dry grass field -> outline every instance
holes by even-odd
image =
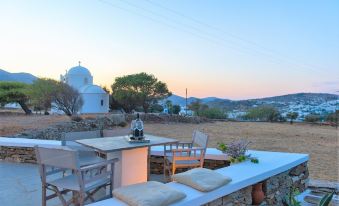
[[[287,123],[283,124],[279,123],[245,122],[218,122],[214,123],[194,124],[145,124],[145,132],[153,134],[176,138],[183,140],[190,140],[193,129],[198,129],[203,131],[210,135],[209,147],[216,147],[218,142],[229,142],[236,139],[245,138],[252,142],[249,148],[259,150],[278,151],[300,153],[306,153],[310,154],[309,168],[310,170],[310,177],[316,179],[321,179],[334,181],[338,181],[338,176],[339,166],[338,162],[339,158],[338,147],[338,131],[334,127],[300,124],[295,124],[291,125]]]
[[[309,165],[311,178],[338,181],[339,159],[338,146],[338,130],[333,127],[302,124],[295,124],[291,125],[287,123],[281,124],[282,123],[227,122],[214,122],[216,123],[192,124],[175,123],[167,124],[145,124],[145,132],[163,136],[177,138],[181,140],[190,140],[193,130],[198,129],[203,131],[210,135],[209,147],[215,147],[218,142],[229,142],[236,139],[245,138],[253,142],[250,146],[251,149],[302,153],[306,153],[310,154],[310,160]],[[48,126],[59,122],[70,121],[68,117],[64,116],[55,116],[33,115],[29,116],[23,115],[0,115],[0,136],[9,136],[28,129],[39,128],[44,128]]]

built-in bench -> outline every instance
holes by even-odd
[[[237,202],[241,204],[248,205],[252,204],[251,199],[252,185],[263,181],[264,188],[263,189],[266,195],[265,201],[267,205],[282,205],[282,200],[288,193],[291,188],[295,187],[302,191],[305,189],[308,177],[307,162],[310,157],[306,154],[302,154],[275,152],[259,151],[248,151],[249,154],[259,159],[259,164],[255,164],[248,161],[232,165],[231,166],[215,170],[217,172],[221,174],[232,178],[232,181],[228,184],[210,192],[203,193],[185,185],[174,182],[166,183],[171,187],[175,188],[183,192],[187,195],[186,198],[172,205],[173,206],[207,205],[209,206],[233,204]],[[91,206],[125,206],[128,205],[115,198],[105,200],[88,205]]]

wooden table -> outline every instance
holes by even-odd
[[[77,142],[83,145],[94,149],[101,153],[106,154],[107,159],[119,158],[119,162],[115,164],[114,173],[115,171],[114,180],[114,188],[132,184],[146,182],[149,177],[149,164],[150,148],[151,146],[162,145],[170,143],[177,143],[178,140],[170,138],[160,137],[147,134],[144,136],[151,141],[148,143],[131,143],[127,141],[126,136],[109,137],[77,140]]]

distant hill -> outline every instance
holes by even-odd
[[[334,94],[322,93],[298,93],[294,94],[290,94],[278,96],[263,98],[259,99],[255,99],[253,100],[262,101],[266,101],[285,102],[296,102],[301,100],[304,101],[313,101],[322,100],[329,101],[338,99],[338,95]]]
[[[187,99],[187,104],[191,104],[191,103],[196,101],[199,100],[202,102],[200,103],[208,104],[210,102],[217,102],[230,101],[230,100],[218,98],[216,97],[212,97],[200,98],[194,97],[190,97],[188,98]],[[183,97],[173,94],[173,95],[169,97],[164,101],[169,100],[175,105],[175,104],[183,106],[186,104],[186,100],[185,97]]]
[[[27,73],[22,73],[24,72],[18,73],[11,73],[4,70],[0,69],[0,81],[10,81],[21,82],[30,84],[37,79],[37,77],[31,74]]]
[[[232,100],[224,99],[213,97],[201,98],[200,101],[205,104],[209,105],[209,107],[214,107],[221,108],[227,110],[245,110],[252,107],[257,105],[261,105],[265,104],[277,106],[279,107],[283,105],[301,102],[305,103],[309,102],[310,103],[320,103],[328,101],[338,100],[339,96],[335,94],[321,93],[298,93],[294,94],[290,94],[278,96],[264,98],[244,100]],[[185,103],[185,98],[177,95],[173,95],[167,99],[171,100],[173,104],[178,104],[184,107]],[[189,97],[188,100],[188,104],[190,104],[194,101],[200,99],[195,97]]]

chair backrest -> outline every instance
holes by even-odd
[[[109,137],[124,136],[128,135],[130,132],[130,128],[126,127],[127,128],[117,129],[119,128],[114,129],[106,130],[108,129],[104,130],[103,131],[103,137]]]
[[[208,143],[208,135],[204,133],[197,130],[195,130],[193,134],[193,138],[192,140],[193,146],[196,145],[199,147],[201,147],[205,149],[206,150]]]
[[[96,130],[94,131],[88,131],[72,132],[64,133],[62,140],[62,146],[67,145],[68,142],[73,142],[77,140],[86,139],[98,138],[102,136],[101,135],[100,130]]]
[[[77,151],[67,148],[69,147],[62,146],[54,148],[47,148],[36,146],[35,145],[35,150],[37,161],[39,165],[55,167],[65,169],[71,169],[76,170],[74,169],[79,169],[79,164],[78,155]]]
[[[205,150],[202,148],[188,148],[186,149],[179,149],[172,151],[172,154],[174,167],[177,165],[175,164],[180,164],[181,167],[195,167],[199,166],[202,167],[204,162]]]

